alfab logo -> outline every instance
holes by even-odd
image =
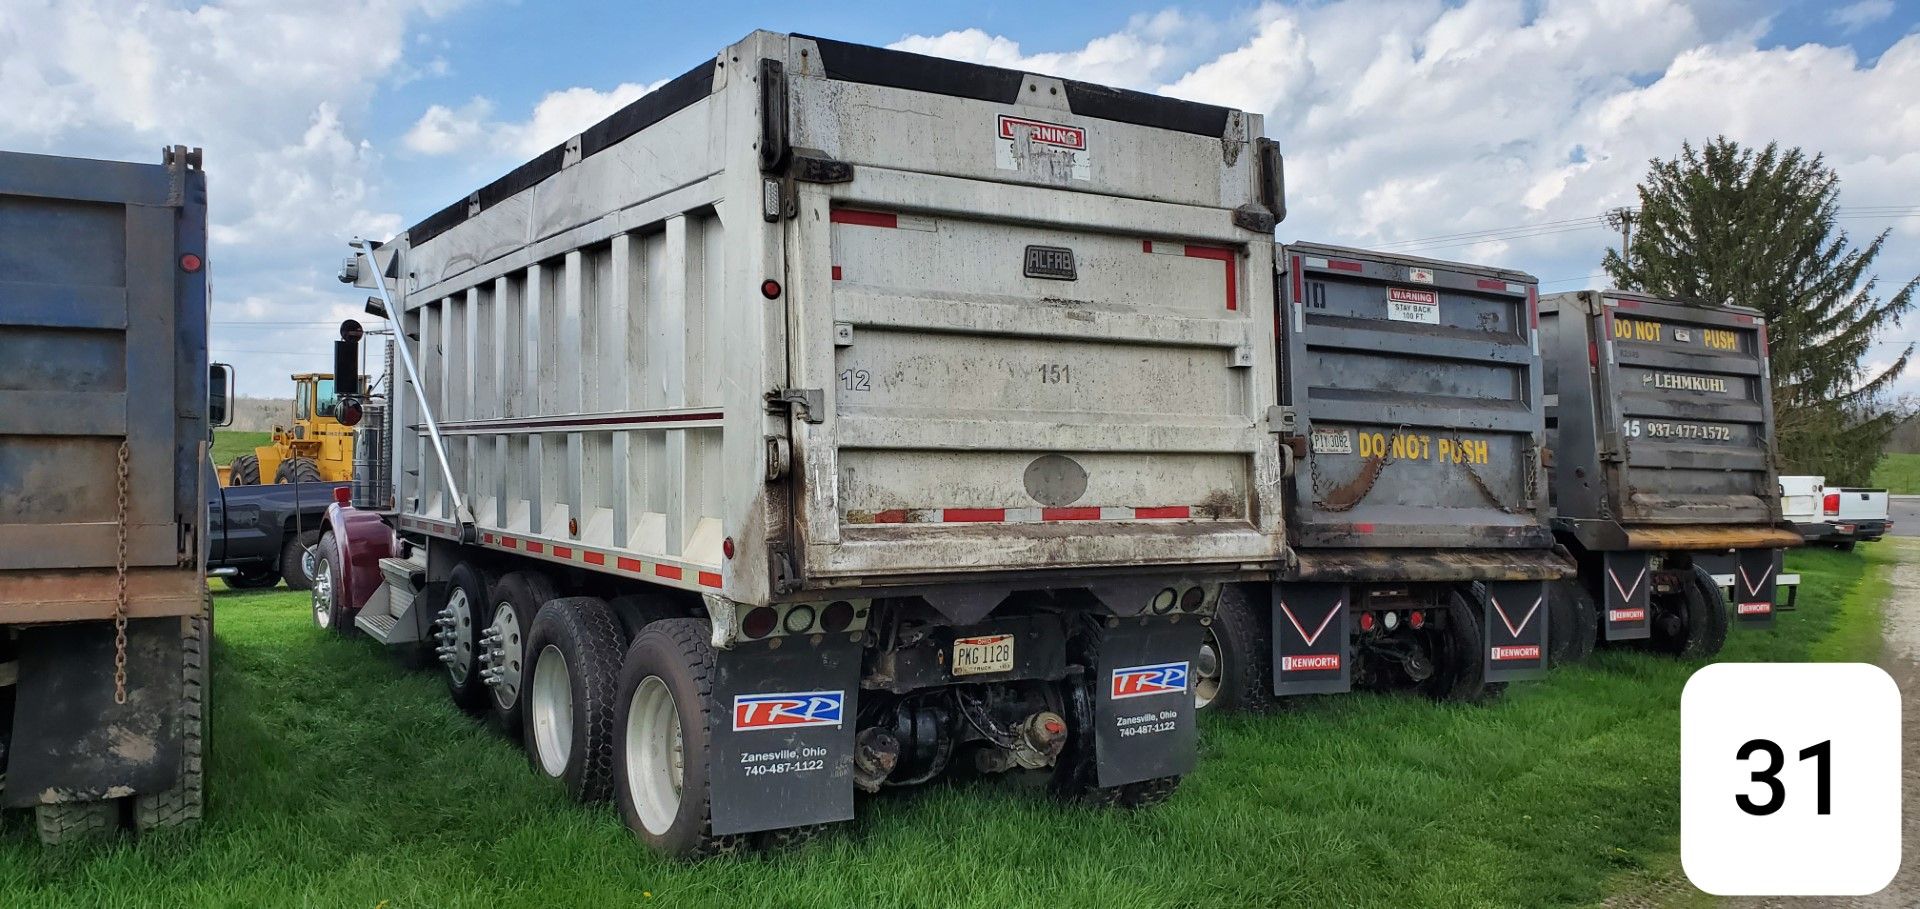
[[[1738,603],[1737,613],[1741,615],[1759,615],[1770,614],[1773,610],[1773,603],[1764,601]]]
[[[1027,134],[1032,142],[1076,150],[1084,150],[1087,146],[1087,137],[1085,129],[1004,115],[999,115],[998,120],[998,132],[1001,139],[1014,140],[1022,133]]]
[[[1171,693],[1183,693],[1188,690],[1189,662],[1177,662],[1121,668],[1112,672],[1110,697],[1115,700]]]
[[[1631,608],[1629,609],[1614,609],[1608,611],[1608,620],[1615,623],[1640,622],[1646,620],[1646,610],[1639,608]]]
[[[844,691],[815,691],[807,692],[736,695],[733,704],[733,731],[741,731],[837,726],[843,722]]]
[[[1314,654],[1298,656],[1282,656],[1282,671],[1334,671],[1340,668],[1340,656],[1336,654]]]

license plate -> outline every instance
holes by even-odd
[[[952,673],[956,676],[1004,672],[1014,669],[1014,636],[1009,634],[955,639],[953,650]]]
[[[1311,450],[1317,454],[1352,454],[1351,433],[1346,430],[1325,430],[1315,429],[1311,435]]]

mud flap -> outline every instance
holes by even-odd
[[[1603,610],[1602,621],[1605,639],[1611,641],[1647,639],[1650,635],[1650,594],[1652,581],[1648,554],[1640,552],[1608,552],[1603,555]]]
[[[68,623],[20,629],[18,642],[19,673],[12,737],[3,803],[7,808],[68,801],[91,801],[164,791],[174,786],[181,772],[183,660],[181,618],[130,620],[127,630],[126,704],[114,703],[114,631],[111,622]]]
[[[1784,550],[1750,549],[1738,551],[1732,595],[1734,614],[1739,626],[1749,628],[1767,628],[1772,626],[1775,609],[1776,584],[1784,559]]]
[[[1349,634],[1349,588],[1343,584],[1273,584],[1272,625],[1273,690],[1277,696],[1344,693],[1351,689],[1351,656]]]
[[[1546,676],[1551,612],[1546,603],[1548,593],[1547,582],[1537,581],[1485,582],[1487,600],[1483,609],[1484,644],[1488,649],[1485,679],[1490,683],[1537,679]]]
[[[1093,683],[1095,693],[1094,738],[1098,785],[1102,788],[1190,773],[1197,763],[1196,709],[1191,686],[1191,659],[1201,648],[1202,628],[1196,620],[1122,619],[1119,626],[1101,629],[1100,657]]]
[[[712,833],[726,835],[849,820],[854,816],[854,740],[861,651],[846,635],[827,635],[816,645],[810,637],[794,636],[736,645],[732,650],[715,650],[716,670],[712,689],[710,786]]]

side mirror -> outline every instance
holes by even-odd
[[[364,334],[362,326],[355,320],[345,320],[340,328],[340,340],[334,341],[334,394],[344,398],[359,397],[363,392],[360,379],[360,342]]]
[[[214,363],[209,365],[209,384],[208,417],[211,426],[220,427],[231,425],[233,417],[232,404],[234,397],[234,369],[228,364]]]

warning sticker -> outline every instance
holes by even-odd
[[[1434,283],[1434,274],[1431,269],[1419,268],[1409,268],[1409,280],[1416,283],[1421,283],[1430,284]]]
[[[1004,170],[1015,170],[1048,182],[1091,181],[1091,159],[1087,131],[1082,128],[1002,114],[996,119],[995,154],[997,167]]]
[[[1346,430],[1314,429],[1311,435],[1311,450],[1316,454],[1351,454],[1353,450],[1351,432]]]
[[[1438,295],[1436,291],[1401,288],[1387,288],[1388,316],[1389,320],[1435,325],[1439,325]]]

